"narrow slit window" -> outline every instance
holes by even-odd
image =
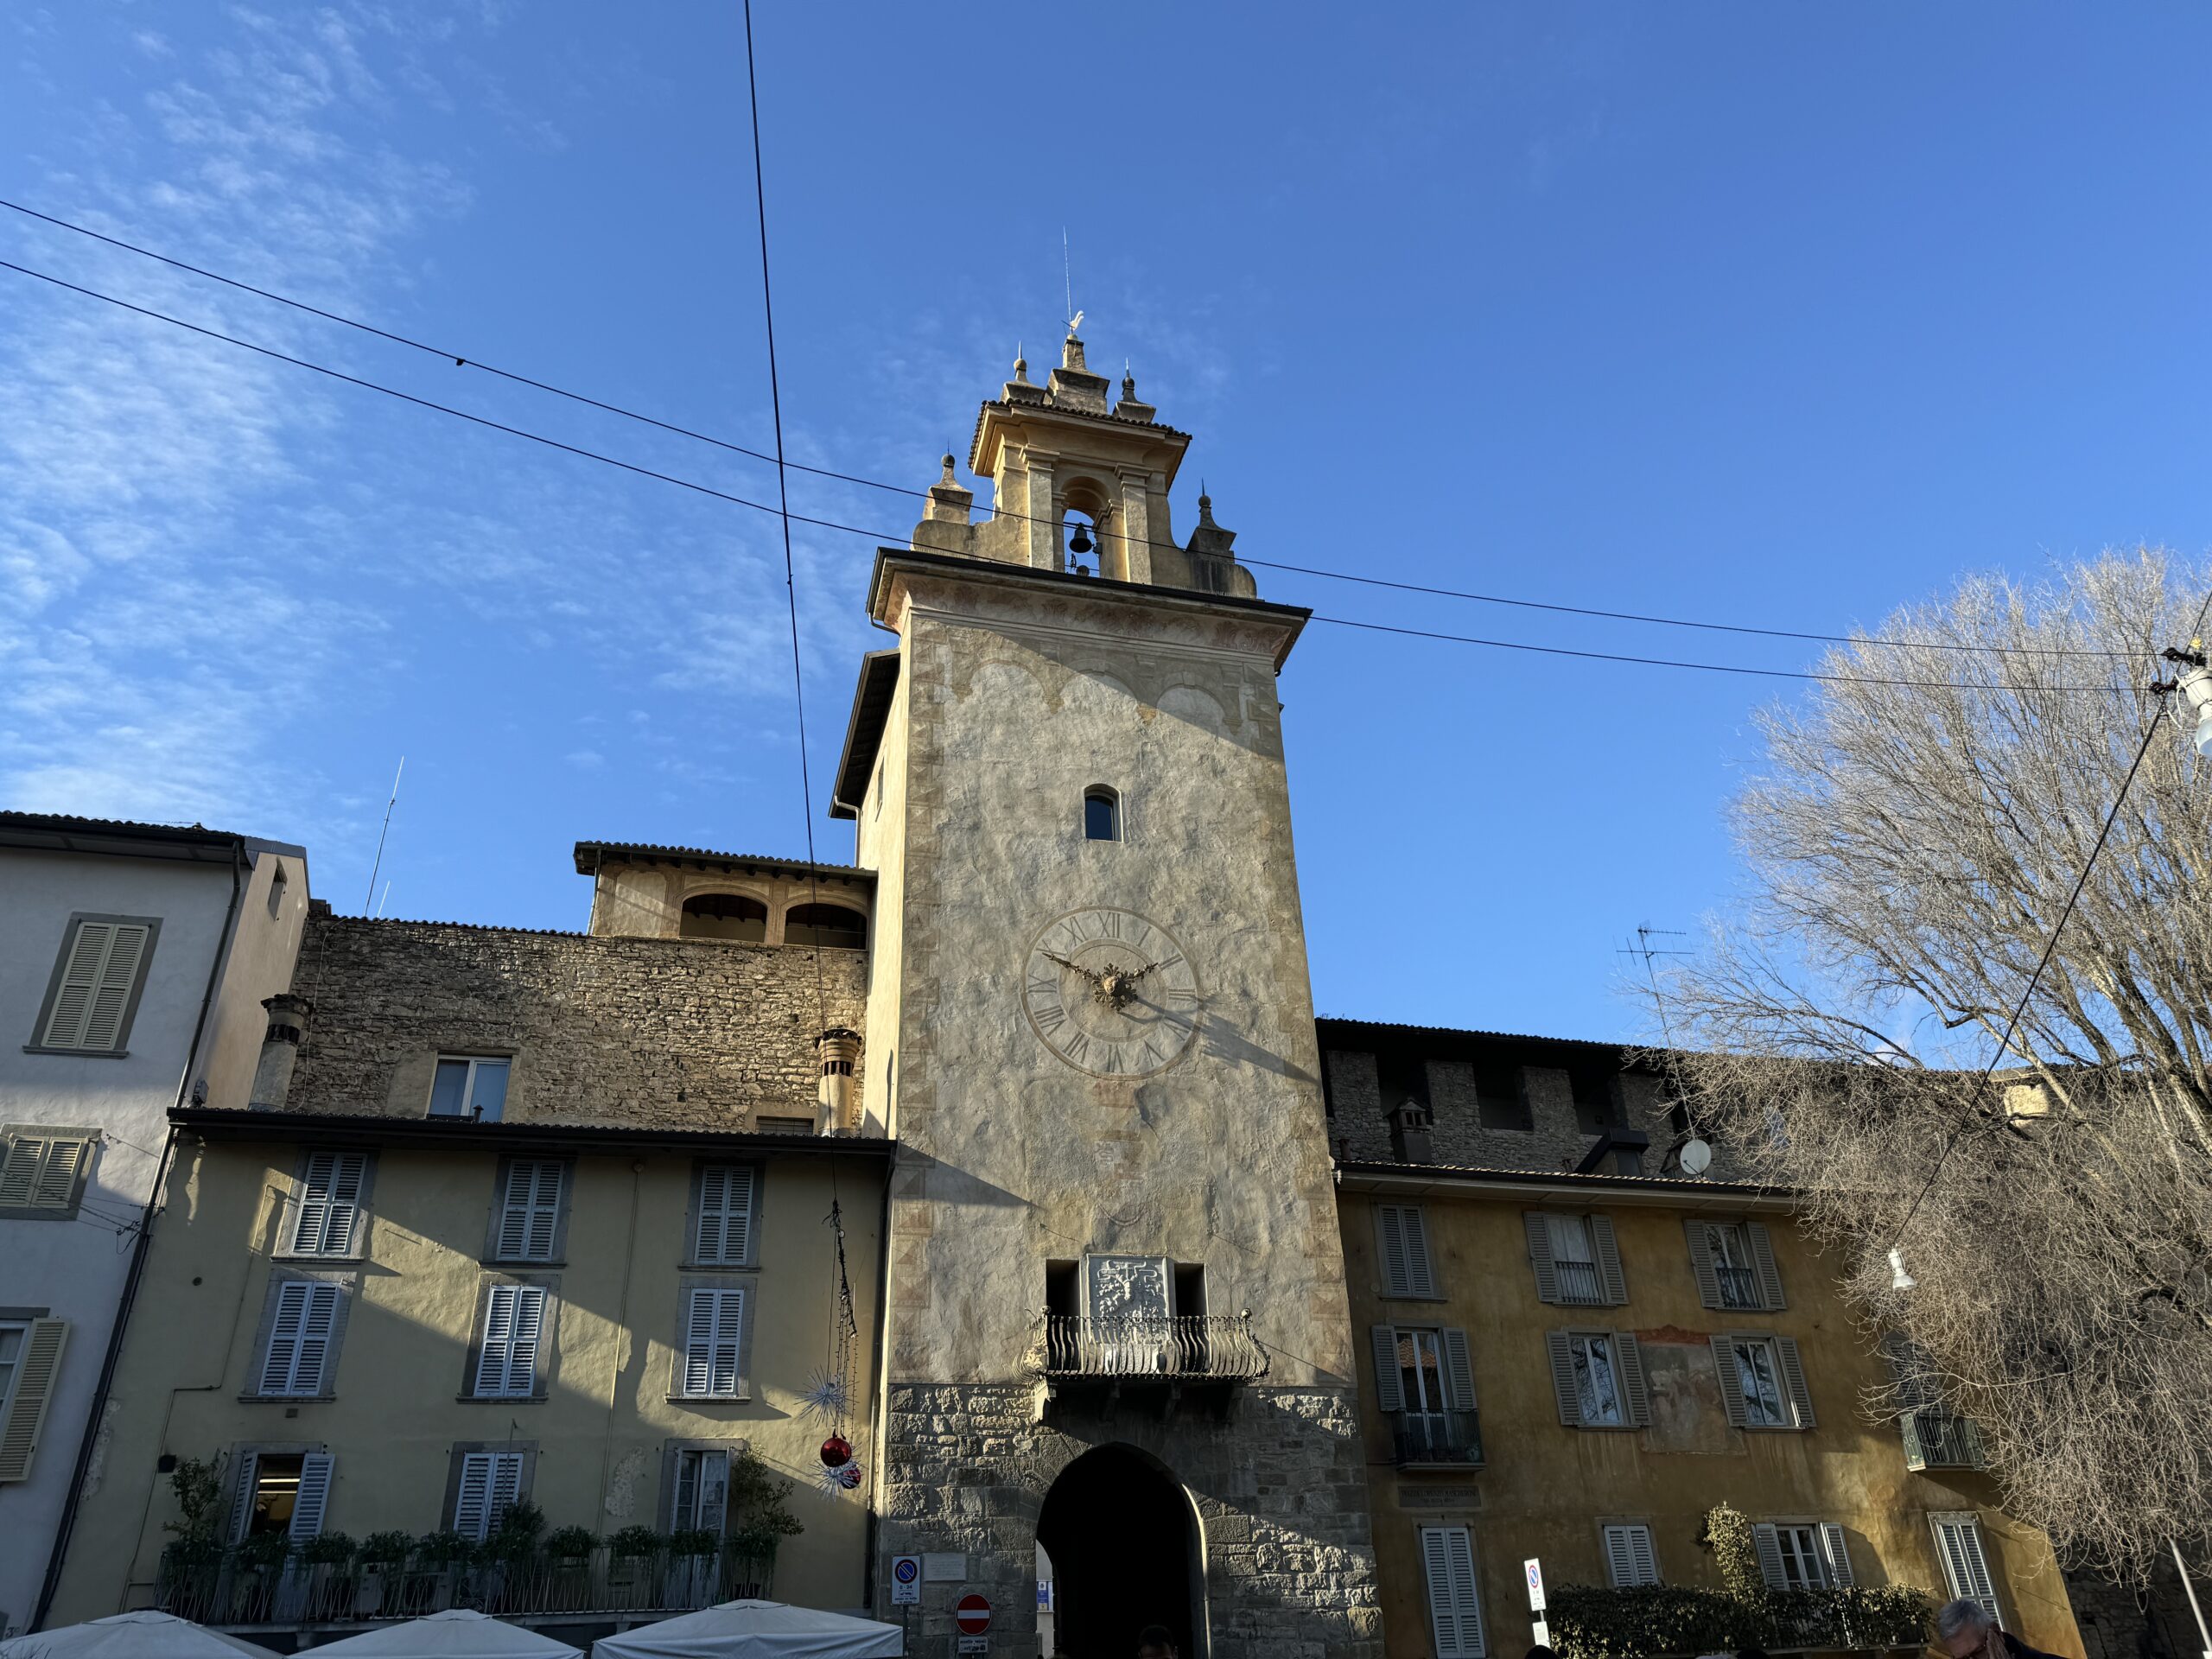
[[[1120,802],[1117,793],[1109,788],[1101,786],[1087,791],[1084,798],[1084,823],[1086,838],[1094,841],[1119,841],[1122,837]]]

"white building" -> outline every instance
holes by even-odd
[[[101,1479],[105,1434],[86,1435],[118,1318],[143,1258],[144,1212],[167,1146],[168,1109],[194,1100],[246,1105],[269,1020],[262,1000],[289,989],[309,894],[303,849],[202,830],[0,811],[0,1636],[30,1627],[55,1544],[78,1496]]]

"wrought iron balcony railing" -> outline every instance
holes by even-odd
[[[1554,1262],[1560,1300],[1566,1303],[1603,1305],[1606,1300],[1597,1265],[1593,1262],[1558,1260]]]
[[[1762,1307],[1763,1299],[1755,1272],[1749,1268],[1715,1263],[1714,1272],[1718,1281],[1721,1305],[1727,1309],[1757,1310]]]
[[[1099,1317],[1046,1314],[1032,1357],[1031,1370],[1049,1379],[1084,1378],[1200,1382],[1251,1382],[1267,1375],[1269,1357],[1251,1333],[1249,1315],[1133,1315]]]
[[[1393,1431],[1395,1461],[1402,1465],[1478,1465],[1483,1459],[1478,1420],[1474,1413],[1408,1411],[1394,1414]]]
[[[1900,1421],[1907,1467],[1915,1471],[1937,1467],[1979,1469],[1986,1465],[1977,1427],[1973,1420],[1939,1407],[1904,1413]]]

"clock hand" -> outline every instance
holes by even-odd
[[[1047,959],[1083,976],[1096,984],[1102,982],[1104,976],[1103,972],[1087,969],[1074,962],[1050,951],[1043,951]]]

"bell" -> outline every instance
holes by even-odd
[[[1093,543],[1087,532],[1087,527],[1083,522],[1077,521],[1069,543],[1069,550],[1075,555],[1086,554],[1092,550]]]

